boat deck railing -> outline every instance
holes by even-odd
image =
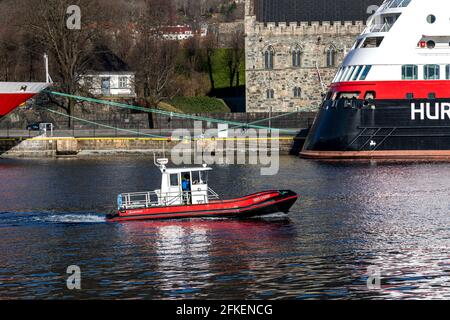
[[[181,192],[163,193],[155,191],[148,192],[127,193],[119,195],[119,209],[131,210],[136,209],[142,209],[154,207],[165,206],[171,206],[183,204],[187,205],[192,203],[192,192],[190,191]],[[220,200],[219,195],[212,189],[208,187],[208,191],[204,198],[203,203],[207,203],[213,200]]]

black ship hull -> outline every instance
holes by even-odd
[[[359,100],[347,100],[327,101],[323,103],[307,138],[301,156],[315,158],[409,158],[434,158],[441,157],[450,158],[450,99],[440,100],[399,100],[363,102]]]

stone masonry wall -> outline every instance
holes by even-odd
[[[325,21],[319,22],[263,23],[257,22],[253,10],[251,1],[247,0],[246,7],[245,27],[246,35],[246,94],[247,112],[267,112],[272,106],[272,111],[282,112],[303,111],[315,111],[320,104],[324,91],[319,80],[319,72],[322,78],[325,88],[330,84],[337,71],[338,67],[353,44],[356,38],[365,28],[364,22],[360,21],[354,22],[329,22]],[[273,48],[275,54],[273,70],[265,70],[264,61],[264,53],[269,47]],[[298,48],[302,51],[302,62],[300,67],[292,67],[292,51]],[[331,47],[336,51],[335,67],[327,67],[327,52]],[[301,98],[294,98],[294,87],[301,87]],[[267,89],[274,89],[274,99],[267,99]]]

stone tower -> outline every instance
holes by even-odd
[[[362,6],[370,4],[372,10],[374,5],[380,4],[383,0],[316,0],[317,7],[309,8],[308,15],[312,17],[325,15],[317,10],[324,7],[320,5],[320,1],[325,1],[330,6],[334,5],[339,8],[339,1],[343,1],[347,4],[356,3],[355,8],[361,8],[352,13],[345,12],[341,15],[354,19],[350,21],[282,21],[283,17],[295,15],[292,11],[297,10],[298,20],[303,19],[304,10],[303,6],[310,2],[303,0],[259,0],[247,0],[245,10],[246,54],[246,104],[248,112],[266,112],[271,110],[275,112],[314,111],[319,107],[322,97],[333,78],[339,65],[357,37],[365,29],[365,22],[369,15]],[[340,16],[338,12],[332,12],[329,16],[333,18]],[[286,7],[280,8],[274,6],[282,6],[284,1]],[[276,12],[271,12],[272,8],[277,8]],[[271,19],[279,21],[266,21]]]

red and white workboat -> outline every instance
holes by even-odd
[[[246,218],[271,214],[280,212],[287,214],[298,198],[297,194],[291,191],[266,191],[231,200],[220,200],[218,194],[208,186],[208,172],[213,169],[205,166],[196,168],[167,168],[168,159],[158,159],[155,163],[159,168],[162,174],[161,189],[149,192],[122,194],[118,196],[118,210],[107,216],[108,221],[153,220],[215,217],[220,218],[230,217],[239,218]]]
[[[405,158],[450,159],[450,25],[449,20],[450,0],[386,0],[368,22],[367,27],[358,38],[339,69],[331,85],[305,143],[302,156],[312,158]]]

